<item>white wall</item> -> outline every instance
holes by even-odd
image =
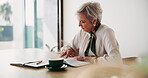
[[[107,25],[113,29],[115,31],[116,37],[120,45],[120,50],[122,57],[133,56],[138,56],[144,53],[148,52],[148,45],[147,47],[148,41],[148,35],[145,34],[148,33],[147,28],[148,30],[148,8],[147,10],[148,4],[148,0],[93,0],[94,1],[98,1],[100,2],[103,9],[103,12],[102,23]],[[65,0],[64,1],[64,39],[66,42],[70,42],[73,38],[80,28],[78,27],[78,23],[76,14],[75,14],[77,9],[81,6],[82,3],[87,2],[92,0]]]
[[[47,44],[51,47],[49,48],[51,48],[55,46],[57,46],[57,18],[56,20],[57,16],[57,11],[56,7],[57,9],[56,5],[57,1],[55,0],[43,0],[43,5],[44,5],[43,9],[44,9],[42,13],[43,13],[44,17],[43,15],[43,29],[44,37],[43,35],[44,46],[43,44],[44,49],[46,49],[48,48],[44,45]]]

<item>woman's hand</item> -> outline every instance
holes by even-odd
[[[80,61],[93,62],[94,61],[96,57],[85,57],[75,56],[74,58]]]
[[[70,57],[74,57],[74,52],[72,48],[68,48],[66,51],[62,52],[60,57],[64,57],[65,55],[66,58]]]

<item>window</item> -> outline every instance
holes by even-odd
[[[0,41],[9,41],[13,40],[13,27],[12,26],[10,17],[12,13],[11,6],[7,1],[5,4],[4,2],[1,6],[0,4]]]
[[[40,48],[44,49],[45,48],[45,44],[47,44],[51,47],[58,46],[58,48],[61,44],[60,45],[60,41],[62,38],[62,27],[61,29],[62,23],[61,21],[62,17],[62,10],[61,12],[62,7],[61,6],[62,0],[24,0],[2,0],[1,2],[0,0],[0,5],[2,5],[8,3],[11,7],[11,11],[12,11],[10,15],[11,24],[11,27],[7,28],[8,24],[5,25],[5,27],[3,26],[4,22],[0,22],[0,46],[4,46],[0,48],[0,50],[3,49],[15,49],[32,48]],[[2,19],[2,17],[0,17],[0,21]],[[7,22],[9,22],[8,20]],[[5,28],[5,30],[3,29]],[[7,33],[6,31],[7,29]]]

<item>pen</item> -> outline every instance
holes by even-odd
[[[50,48],[48,44],[44,45],[48,48],[49,51],[50,49]]]
[[[43,62],[41,61],[43,60],[40,61],[36,63],[37,65]]]
[[[43,61],[41,60],[39,61],[37,61],[27,62],[21,65],[23,65],[33,63],[35,63],[37,65],[41,63]]]

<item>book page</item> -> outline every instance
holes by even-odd
[[[77,66],[75,67],[80,66],[86,65],[91,63],[89,62],[79,61],[74,58],[69,57],[69,58],[63,60],[67,61],[65,62],[73,66]]]

